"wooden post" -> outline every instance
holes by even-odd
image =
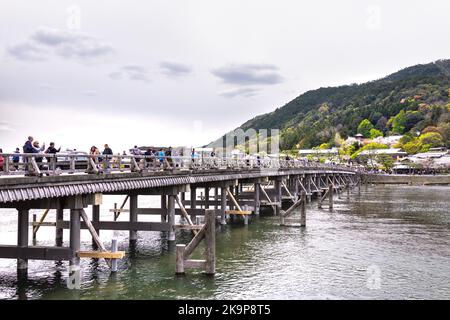
[[[227,194],[226,189],[227,188],[223,187],[221,189],[221,224],[224,225],[226,224],[226,218],[225,214],[227,202]]]
[[[135,194],[131,195],[130,194],[129,200],[130,198],[130,214],[129,218],[130,222],[137,222],[138,220],[137,214],[138,202],[138,196]],[[135,230],[130,230],[129,233],[129,239],[130,243],[136,243],[137,239],[137,231]]]
[[[209,200],[210,193],[210,189],[209,187],[205,187],[205,209],[209,209],[209,204],[210,198]]]
[[[176,274],[179,275],[183,275],[185,274],[184,261],[184,254],[186,246],[185,244],[177,244],[176,247]]]
[[[100,205],[93,205],[92,208],[92,221],[95,225],[95,223],[100,222]],[[92,243],[94,250],[98,249],[98,246],[93,236],[92,239]],[[97,226],[97,228],[95,228],[95,231],[98,236],[100,236],[100,230]],[[116,211],[114,214],[116,215]]]
[[[308,202],[311,202],[312,195],[310,194],[312,194],[311,185],[311,180],[312,178],[309,174],[306,179],[307,181],[307,187],[306,185],[307,193],[308,193],[307,198]]]
[[[161,195],[161,222],[167,222],[167,196],[165,195]]]
[[[111,259],[111,272],[117,272],[118,268],[118,263],[117,259]],[[118,250],[118,248],[117,239],[112,239],[111,250],[111,252],[117,252]]]
[[[300,219],[300,226],[306,226],[306,200],[307,202],[306,192],[303,190],[301,193],[301,198],[302,204],[301,202]]]
[[[294,202],[298,201],[299,195],[299,177],[295,176],[294,176],[293,182],[294,186]]]
[[[28,243],[29,213],[29,209],[18,209],[18,240],[17,245],[20,247],[28,247]],[[17,261],[17,275],[19,279],[26,278],[28,269],[28,259],[23,259],[19,258]]]
[[[175,232],[174,228],[175,220],[175,196],[173,195],[169,195],[168,198],[168,220],[170,227],[170,229],[168,233],[168,241],[175,241]]]
[[[63,228],[57,225],[63,222],[64,216],[64,210],[62,205],[59,200],[58,205],[56,212],[56,222],[55,239],[55,243],[57,247],[61,247],[63,243]]]
[[[70,212],[70,248],[71,248],[73,252],[73,256],[71,260],[70,261],[70,266],[77,267],[79,267],[80,259],[77,255],[77,251],[81,250],[80,249],[80,209],[71,209]]]
[[[33,223],[32,230],[33,231],[32,234],[32,242],[33,246],[35,246],[37,242],[37,232],[36,234],[35,230],[37,226],[35,224],[37,221],[37,216],[35,212],[34,211],[32,218]]]
[[[330,210],[333,209],[333,184],[331,184],[330,183],[328,192],[329,202],[329,208]]]
[[[279,215],[281,210],[282,196],[282,191],[280,177],[277,177],[277,180],[275,180],[275,199],[277,203],[275,213],[275,215]]]
[[[218,187],[215,187],[214,190],[214,202],[215,200],[214,209],[216,209],[217,211],[218,207],[218,199],[219,201],[218,190],[219,190]]]
[[[254,186],[254,213],[257,215],[259,215],[260,211],[260,183],[255,183]]]
[[[205,222],[206,226],[205,233],[205,254],[206,258],[205,269],[205,273],[209,275],[214,275],[215,273],[215,215],[215,210],[209,210],[209,209],[205,211]]]
[[[190,208],[192,209],[196,209],[197,205],[196,187],[191,186],[190,191]],[[196,216],[195,213],[191,213],[191,219],[194,220]]]

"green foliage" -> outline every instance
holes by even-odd
[[[364,137],[368,138],[370,137],[370,133],[374,128],[374,126],[372,124],[368,119],[365,119],[361,121],[357,129],[357,132],[363,135]]]
[[[406,120],[405,111],[403,110],[401,110],[397,115],[393,117],[392,126],[392,130],[394,133],[401,134],[404,132],[406,125]]]
[[[437,127],[446,144],[450,146],[450,104],[449,99],[450,77],[450,60],[443,60],[432,63],[410,67],[378,80],[358,85],[352,85],[322,88],[306,92],[274,111],[254,118],[248,121],[240,127],[245,130],[252,128],[256,130],[278,128],[281,132],[281,148],[288,150],[298,148],[312,148],[328,142],[331,146],[342,146],[341,140],[354,135],[361,129],[364,136],[370,137],[370,130],[374,127],[385,135],[390,133],[411,134],[413,138],[416,131],[422,132],[426,127],[431,126]],[[367,120],[372,126],[368,131],[359,127],[363,121],[368,125]],[[336,140],[336,133],[341,137]]]
[[[444,143],[443,138],[439,133],[435,132],[427,132],[429,133],[422,134],[418,139],[422,145],[430,145],[430,147],[439,147],[444,146]]]
[[[374,128],[370,130],[370,138],[374,139],[374,138],[378,137],[382,137],[383,135],[383,133],[381,131]]]
[[[381,154],[376,156],[376,161],[382,166],[381,169],[385,170],[389,170],[393,168],[395,163],[393,158],[390,156],[385,154]]]
[[[388,146],[384,144],[373,142],[370,143],[364,146],[357,151],[352,154],[351,157],[353,159],[357,157],[362,152],[366,150],[383,149],[388,149]]]

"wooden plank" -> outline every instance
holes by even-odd
[[[177,224],[173,226],[175,229],[179,229],[194,230],[201,230],[203,227],[203,225],[185,225]]]
[[[98,222],[93,222],[92,224],[96,229],[107,230],[125,230],[148,231],[169,231],[171,227],[168,222],[139,222],[117,221],[102,221]],[[64,221],[57,223],[57,227],[65,229],[69,229],[69,221]],[[81,225],[81,229],[87,229],[86,223],[82,222]]]
[[[184,261],[184,268],[200,268],[204,269],[206,264],[206,260],[202,260],[196,259],[197,260],[191,259],[189,259]]]
[[[99,251],[77,251],[77,256],[81,258],[92,258],[117,259],[121,259],[125,256],[125,252],[123,251],[119,251],[113,252],[105,251],[101,252]]]
[[[189,256],[194,250],[198,245],[204,237],[205,235],[206,223],[202,228],[193,238],[190,243],[186,246],[185,251],[185,258],[189,257]]]
[[[40,226],[43,222],[45,219],[47,215],[50,210],[51,209],[46,209],[42,216],[41,217],[39,222],[38,225],[36,225],[33,229],[33,236],[35,236],[40,227]]]
[[[241,215],[251,215],[252,213],[252,211],[247,211],[231,210],[226,210],[225,212],[226,214]]]
[[[52,226],[56,226],[56,222],[30,222],[29,225],[32,226],[41,226],[45,227]]]
[[[178,196],[179,195],[175,195],[175,199],[177,203],[180,208],[182,214],[187,221],[190,226],[194,226],[193,222],[192,222],[191,218],[186,211]],[[198,232],[197,230],[193,229],[192,230],[192,231],[195,236]]]
[[[85,223],[87,228],[91,234],[95,242],[102,252],[103,251],[107,251],[100,239],[94,227],[88,217],[84,209],[80,209],[80,214]]]
[[[67,247],[44,247],[40,246],[26,247],[20,247],[13,245],[0,245],[0,258],[9,258],[14,259],[19,258],[23,259],[46,260],[68,260],[72,259],[73,255],[72,249]]]
[[[242,210],[240,206],[236,200],[233,195],[230,191],[229,188],[226,188],[226,191],[228,195],[232,201],[239,211],[243,211]]]

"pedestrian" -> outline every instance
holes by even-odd
[[[165,156],[168,161],[170,167],[171,165],[172,167],[172,147],[169,147],[165,152]]]
[[[20,149],[18,148],[16,148],[14,154],[12,158],[14,166],[14,167],[17,171],[19,169],[20,153]]]
[[[55,144],[54,142],[50,142],[50,144],[46,151],[44,152],[47,154],[54,154],[54,155],[59,152],[60,152],[61,148],[60,146],[59,149],[57,149],[55,148]],[[47,157],[47,162],[50,163],[52,158],[51,157]],[[57,162],[57,158],[55,155],[53,158],[55,163]]]
[[[105,169],[109,170],[109,162],[112,157],[113,153],[112,149],[110,148],[108,144],[105,144],[104,147],[104,152],[103,150],[102,154],[105,155]]]
[[[26,153],[34,153],[33,150],[33,145],[32,143],[34,139],[32,136],[29,136],[27,141],[25,143],[23,147],[23,152]]]
[[[1,154],[3,153],[3,151],[0,147],[0,171],[3,171],[4,162],[4,158]]]

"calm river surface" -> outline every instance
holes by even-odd
[[[325,207],[318,211],[316,201],[307,206],[307,228],[280,227],[278,218],[267,214],[255,219],[249,226],[229,225],[217,230],[217,274],[213,278],[205,276],[199,271],[188,270],[186,277],[175,277],[175,256],[173,248],[168,246],[163,234],[158,232],[139,232],[138,247],[130,252],[128,246],[128,232],[115,233],[120,242],[119,249],[128,251],[126,258],[119,263],[119,272],[112,277],[104,261],[82,260],[82,282],[80,290],[68,290],[66,286],[68,264],[29,260],[29,282],[19,286],[16,280],[16,260],[0,259],[0,299],[128,299],[295,299],[450,299],[450,187],[376,186],[361,189],[360,196],[354,190],[348,199],[336,200],[332,213]],[[16,244],[16,215],[14,210],[2,210],[0,216],[0,244]],[[54,245],[54,229],[42,227],[38,234],[38,245]],[[121,204],[122,198],[105,197],[101,218],[111,220],[111,214],[107,212],[115,201]],[[82,248],[90,249],[90,236],[87,231],[82,231]],[[160,203],[157,198],[143,197],[139,201],[140,206]],[[187,243],[191,237],[187,231],[177,234],[177,243]],[[101,231],[101,238],[106,242],[112,238],[113,231]],[[68,245],[68,231],[64,230],[64,245]]]

